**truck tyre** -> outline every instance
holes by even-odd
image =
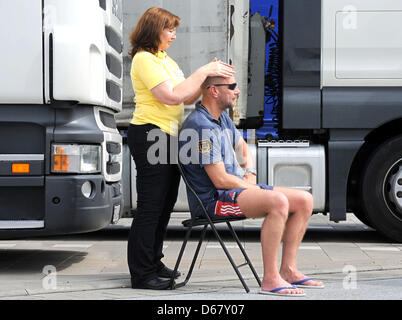
[[[374,227],[367,218],[366,213],[363,209],[359,208],[355,208],[354,210],[353,208],[353,213],[362,223],[371,228],[375,229]]]
[[[360,195],[360,202],[366,217],[372,227],[387,237],[395,241],[402,242],[402,134],[384,142],[376,149],[369,158],[364,170],[361,182]]]

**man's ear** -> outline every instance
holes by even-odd
[[[217,98],[219,94],[217,87],[213,86],[208,90],[211,90],[211,93],[212,97]]]

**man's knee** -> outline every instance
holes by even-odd
[[[299,196],[299,201],[298,201],[300,209],[303,211],[304,211],[309,214],[311,214],[313,209],[314,204],[314,200],[312,194],[306,191],[302,191]]]
[[[313,210],[314,202],[314,200],[312,194],[308,192],[304,192],[304,205],[311,211]]]
[[[273,205],[271,205],[270,211],[274,214],[279,215],[285,220],[287,220],[289,212],[289,202],[287,198],[283,193],[274,191],[272,195],[271,194],[271,198]]]

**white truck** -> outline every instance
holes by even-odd
[[[398,32],[402,27],[402,2],[393,0],[228,0],[224,1],[227,14],[226,34],[220,40],[227,45],[227,60],[236,67],[236,78],[242,93],[238,106],[233,115],[239,128],[253,133],[252,137],[248,136],[248,143],[254,154],[259,183],[305,189],[314,195],[314,212],[319,213],[328,213],[331,221],[345,221],[347,212],[352,212],[362,221],[395,241],[402,241],[402,35]],[[277,13],[277,19],[273,19],[254,8],[269,8],[272,4]],[[183,188],[179,200],[186,202]],[[136,209],[133,200],[131,209]]]
[[[122,0],[0,0],[0,18],[2,22],[0,37],[2,47],[0,57],[0,238],[61,234],[92,231],[102,228],[119,219],[122,206],[121,184],[122,138],[117,129],[114,114],[122,110]]]

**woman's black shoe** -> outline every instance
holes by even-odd
[[[160,290],[164,290],[169,288],[170,283],[170,279],[162,279],[158,277],[157,277],[141,283],[136,284],[132,284],[132,288],[137,289],[143,289]]]
[[[157,271],[157,273],[158,277],[163,278],[172,278],[172,277],[174,270],[171,269],[165,266],[163,268]],[[174,275],[174,277],[175,279],[179,277],[180,276],[180,272],[176,271]]]

